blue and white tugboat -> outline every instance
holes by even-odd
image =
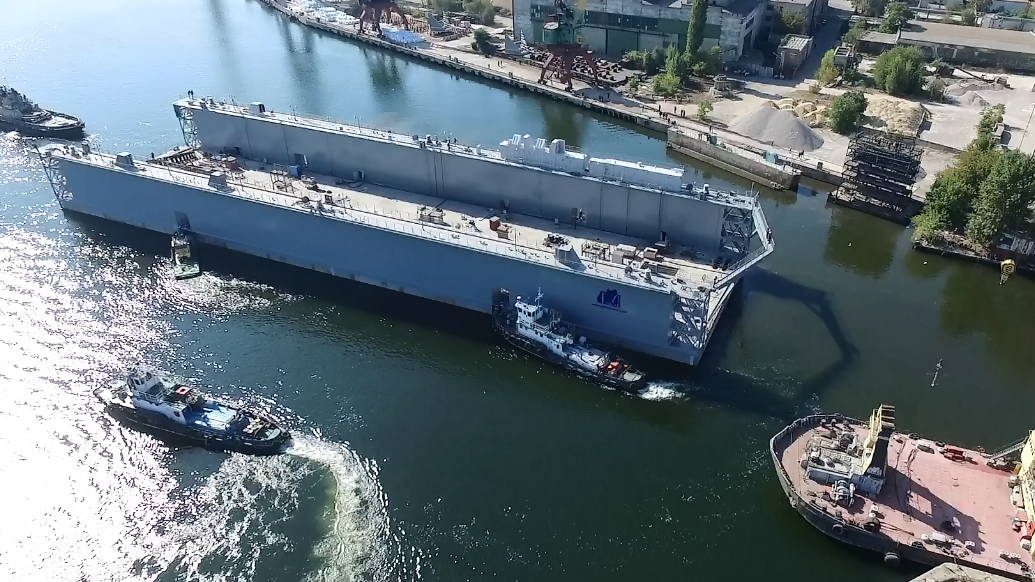
[[[110,415],[132,428],[145,432],[170,443],[202,447],[211,450],[260,455],[279,454],[290,437],[289,433],[270,420],[250,411],[238,409],[209,398],[192,388],[160,377],[148,371],[132,370],[124,380],[94,391]]]
[[[575,340],[562,322],[560,314],[541,305],[542,293],[538,294],[534,303],[529,303],[518,296],[511,309],[509,292],[500,288],[493,299],[493,327],[514,346],[533,355],[562,366],[582,376],[609,386],[635,393],[646,385],[645,375],[632,368],[619,357],[589,344],[584,336]]]

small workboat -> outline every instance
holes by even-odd
[[[493,300],[493,326],[509,343],[522,350],[563,367],[579,375],[612,387],[631,392],[637,392],[645,386],[647,380],[644,374],[634,369],[619,356],[591,345],[583,335],[576,341],[563,323],[559,312],[544,308],[541,303],[542,293],[538,294],[534,303],[529,303],[518,296],[511,308],[508,290],[499,289]]]
[[[195,389],[162,377],[150,371],[131,370],[124,380],[96,389],[93,394],[103,403],[108,414],[132,428],[150,434],[171,444],[195,446],[217,451],[224,451],[258,455],[280,454],[291,435],[271,420],[255,412],[237,408],[206,396]]]
[[[177,230],[173,235],[171,241],[171,256],[173,264],[173,274],[175,279],[179,280],[191,278],[201,274],[200,266],[194,257],[192,251],[192,246],[193,240],[190,234],[181,230]]]

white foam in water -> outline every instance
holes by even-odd
[[[356,580],[365,572],[375,572],[384,568],[388,559],[386,539],[389,531],[389,519],[387,513],[387,499],[377,479],[377,465],[371,461],[365,461],[344,445],[303,437],[294,437],[292,444],[286,453],[320,464],[333,475],[335,482],[333,511],[325,538],[315,549],[316,555],[323,560],[323,568],[311,578],[319,581]]]
[[[381,579],[390,567],[392,544],[386,498],[377,480],[376,465],[363,459],[345,445],[322,441],[312,437],[295,437],[286,455],[267,457],[232,455],[192,493],[192,498],[169,533],[160,561],[174,566],[186,579],[222,582],[251,580],[262,565],[260,558],[279,547],[291,547],[292,541],[279,532],[278,522],[292,519],[300,504],[299,488],[305,476],[329,472],[334,484],[326,511],[327,523],[322,539],[312,551],[319,566],[310,572],[308,579],[321,582],[345,582]],[[223,564],[213,572],[213,559]],[[300,471],[299,458],[309,462]]]
[[[641,399],[656,401],[669,401],[678,400],[684,398],[683,393],[678,390],[679,382],[674,382],[657,381],[655,382],[649,382],[646,387],[637,394]]]

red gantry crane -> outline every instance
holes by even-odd
[[[380,27],[382,14],[386,14],[389,22],[391,22],[391,15],[393,12],[399,15],[406,30],[410,30],[409,23],[406,15],[402,13],[397,3],[393,0],[360,0],[362,11],[359,18],[359,32],[363,33],[363,22],[370,22],[380,37],[381,29]]]
[[[598,79],[598,72],[595,59],[591,51],[582,46],[582,39],[580,31],[584,24],[586,0],[578,0],[574,11],[562,0],[554,0],[554,13],[546,18],[543,27],[543,36],[545,47],[549,54],[542,68],[540,83],[545,83],[549,72],[567,85],[568,91],[572,89],[571,79],[576,57],[581,56],[591,71],[595,83]]]

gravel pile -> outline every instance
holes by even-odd
[[[982,97],[977,93],[973,91],[967,91],[958,97],[957,100],[960,105],[984,108],[988,106],[989,102]]]
[[[821,136],[800,119],[792,111],[780,110],[770,106],[763,106],[738,117],[728,126],[730,130],[762,142],[771,143],[776,146],[793,150],[801,150],[810,151],[820,148],[824,142]]]
[[[958,97],[972,91],[995,91],[1004,90],[1003,86],[996,83],[991,83],[974,79],[972,80],[964,80],[956,82],[949,86],[946,92],[951,95]]]

